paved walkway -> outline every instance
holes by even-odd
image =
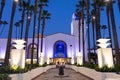
[[[79,73],[78,73],[71,69],[65,68],[64,71],[64,76],[59,76],[58,73],[58,68],[54,69],[51,69],[44,73],[39,76],[38,76],[34,79],[32,80],[94,80],[92,79],[91,79]]]

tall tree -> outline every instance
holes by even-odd
[[[42,27],[41,40],[41,47],[40,52],[43,53],[43,39],[44,31],[46,20],[46,19],[50,19],[50,15],[51,15],[47,10],[43,10],[43,13],[41,19],[42,17]]]
[[[32,6],[28,5],[27,10],[27,16],[26,23],[25,36],[24,40],[26,41],[26,49],[25,47],[26,51],[26,56],[28,52],[27,43],[28,45],[28,37],[30,25],[33,13],[34,7],[35,6],[30,5]]]
[[[85,29],[84,24],[84,13],[85,5],[85,1],[83,0],[79,0],[78,4],[76,5],[77,9],[77,12],[80,12],[81,18],[82,31],[82,41],[83,45],[82,43],[83,55],[83,62],[85,62],[85,44],[84,37],[85,39],[84,35],[85,37],[84,29],[85,31],[84,27]]]
[[[35,39],[35,33],[36,21],[36,17],[38,6],[38,0],[35,0],[35,4],[34,13],[34,20],[33,33],[32,45],[31,58],[31,68],[33,68],[33,57],[34,51],[34,47],[35,43],[34,45],[35,41],[34,43]]]
[[[10,22],[9,28],[8,39],[7,37],[8,41],[7,39],[7,44],[5,56],[4,62],[5,64],[3,65],[8,66],[9,62],[10,53],[11,49],[11,41],[12,35],[13,23],[16,9],[17,1],[14,0],[13,2],[12,9],[11,17]]]
[[[112,37],[111,32],[110,19],[110,11],[109,4],[106,4],[106,10],[107,20],[108,28],[108,32],[110,40],[110,43],[112,44]],[[112,45],[110,45],[111,48],[113,48]]]
[[[21,28],[20,39],[22,39],[23,33],[24,21],[25,17],[25,13],[26,9],[28,6],[29,5],[27,1],[26,3],[24,0],[22,1],[21,1],[19,5],[20,5],[20,9],[18,10],[22,11],[21,22]]]
[[[116,29],[116,25],[114,16],[113,5],[112,0],[109,1],[110,12],[111,22],[113,34],[114,36],[113,35],[114,39],[113,37],[114,41],[114,44],[116,57],[116,63],[119,64],[120,64],[120,54],[119,50],[118,39]]]
[[[95,19],[96,31],[96,39],[97,41],[100,37],[101,39],[100,30],[100,22],[101,10],[103,10],[104,5],[104,1],[102,0],[94,0],[93,2],[95,3],[93,3],[95,15],[96,21]]]
[[[86,0],[86,4],[87,14],[87,22],[88,32],[87,36],[88,34],[88,54],[90,54],[90,11],[89,13],[90,9],[90,1],[88,0]],[[88,59],[90,63],[90,59],[88,55]]]
[[[93,49],[94,53],[96,53],[96,49],[95,45],[96,41],[95,36],[95,11],[94,8],[91,12],[92,24],[92,30],[93,42]]]
[[[80,31],[81,27],[80,29],[81,25],[81,11],[77,11],[75,15],[78,17],[78,41],[79,53],[81,50],[80,41],[81,43],[80,35]]]
[[[37,65],[39,62],[39,57],[38,59],[39,55],[39,42],[40,34],[39,36],[40,31],[40,27],[41,19],[43,11],[43,7],[46,6],[47,6],[48,0],[40,0],[39,5],[39,14],[38,21],[38,25],[37,38]]]
[[[28,0],[27,11],[27,16],[26,23],[25,36],[24,40],[26,41],[26,47],[27,47],[28,38],[29,28],[31,20],[32,15],[34,7],[34,6],[31,5],[30,7],[30,0]],[[26,48],[26,49],[27,49],[28,48]]]

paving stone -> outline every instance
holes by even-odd
[[[44,73],[32,80],[94,80],[87,77],[82,75],[83,74],[78,73],[71,69],[65,68],[64,71],[64,75],[58,75],[58,70],[59,72],[58,68],[54,68],[56,69],[51,69]]]

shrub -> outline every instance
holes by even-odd
[[[11,80],[11,79],[8,74],[0,74],[0,80]]]

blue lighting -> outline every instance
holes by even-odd
[[[54,58],[67,58],[67,55],[66,46],[65,42],[61,41],[57,41],[54,45]]]

